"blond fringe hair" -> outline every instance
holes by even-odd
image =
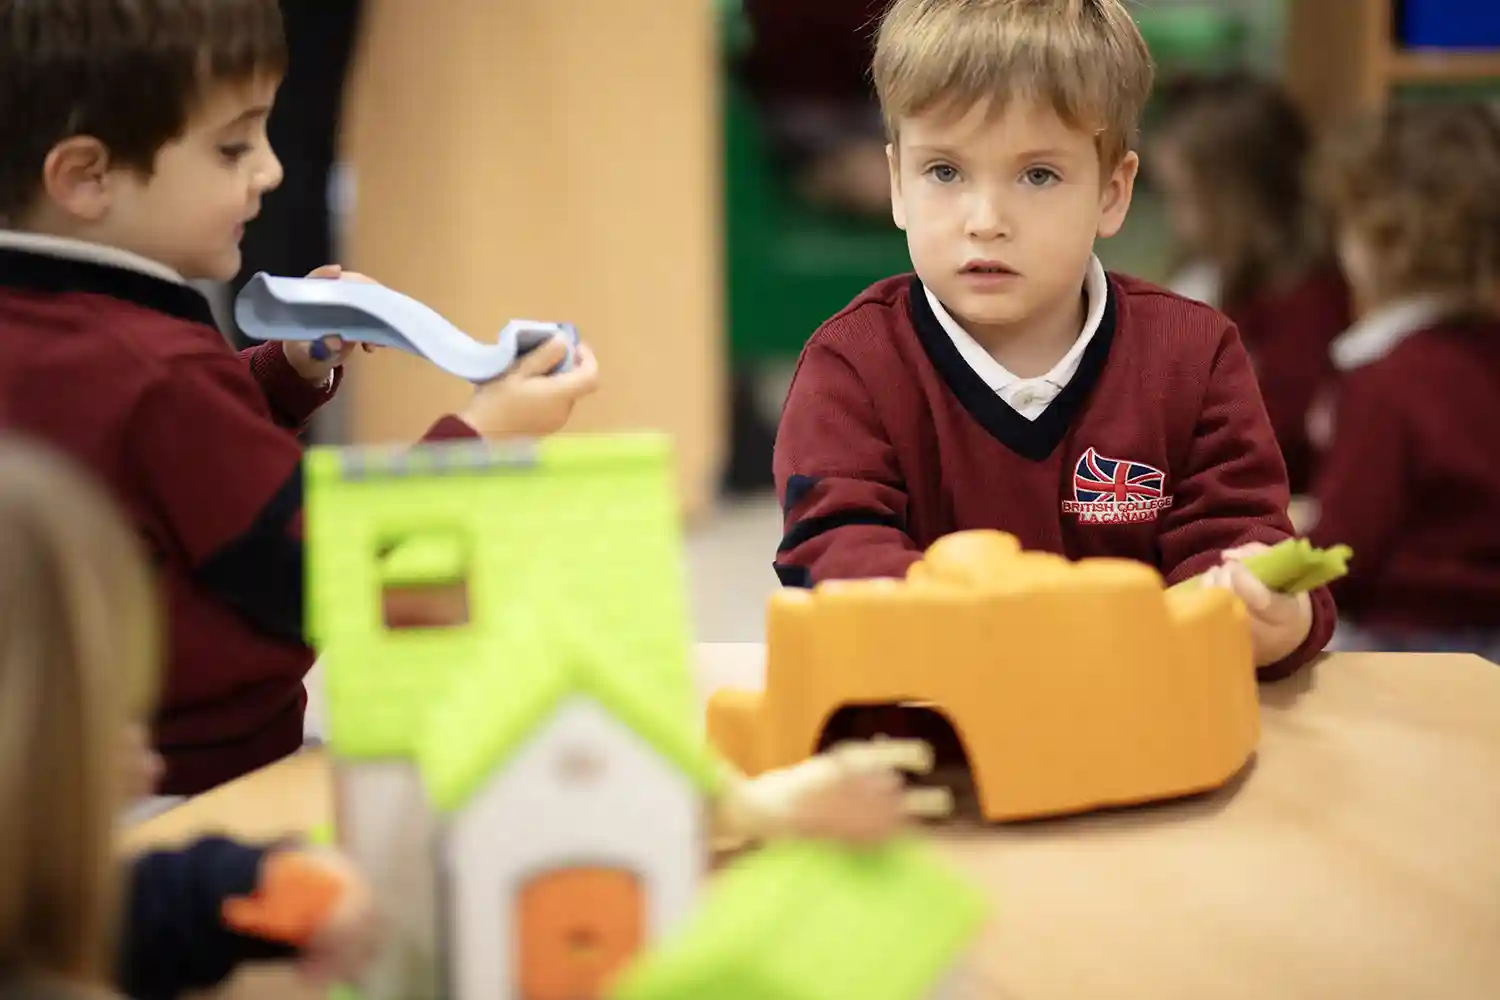
[[[897,141],[900,120],[935,110],[962,113],[982,104],[996,115],[1014,98],[1047,103],[1068,126],[1093,132],[1103,165],[1112,169],[1133,145],[1140,116],[1150,92],[1154,68],[1142,35],[1121,0],[894,0],[880,23],[872,73],[891,141]]]
[[[1412,295],[1433,293],[1453,296],[1469,310],[1493,314],[1500,289],[1500,113],[1479,102],[1442,103],[1396,104],[1329,137],[1319,152],[1314,172],[1316,191],[1333,214],[1340,232],[1355,234],[1368,250],[1373,265],[1374,300],[1363,304],[1371,306]]]
[[[119,758],[128,722],[144,720],[154,701],[157,615],[148,569],[134,534],[95,485],[71,465],[40,447],[0,436],[0,817],[0,970],[6,977],[56,979],[84,988],[106,988],[112,979],[116,890],[113,836],[126,773]]]

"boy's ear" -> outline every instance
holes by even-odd
[[[108,209],[110,203],[109,152],[102,142],[90,136],[72,136],[60,142],[51,149],[44,161],[42,173],[43,189],[47,197],[70,214],[88,221],[98,221]]]
[[[902,230],[906,230],[906,215],[902,201],[899,168],[899,153],[894,143],[888,143],[885,148],[890,172],[892,216],[895,225]]]
[[[1117,234],[1123,225],[1132,200],[1134,184],[1139,172],[1140,162],[1137,152],[1128,151],[1106,181],[1101,196],[1101,214],[1097,231],[1098,238],[1108,238]]]

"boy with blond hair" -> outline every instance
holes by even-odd
[[[803,586],[835,578],[902,576],[928,545],[955,530],[1000,528],[1029,548],[1082,557],[1125,557],[1157,566],[1169,583],[1200,574],[1240,595],[1250,615],[1256,663],[1265,679],[1291,673],[1324,648],[1336,617],[1326,589],[1294,597],[1270,593],[1239,563],[1244,554],[1291,536],[1286,473],[1244,348],[1233,325],[1216,311],[1130,277],[1107,273],[1092,252],[1095,239],[1115,235],[1125,220],[1139,166],[1131,141],[1151,84],[1152,64],[1140,33],[1120,0],[895,0],[880,25],[873,74],[888,130],[894,222],[906,232],[915,272],[878,282],[820,328],[804,348],[779,430],[774,468],[787,528],[775,561],[783,584]]]
[[[347,348],[271,343],[237,356],[226,346],[205,300],[187,281],[231,279],[240,267],[240,240],[283,170],[266,138],[266,122],[286,62],[278,0],[0,0],[0,428],[39,438],[81,463],[107,484],[149,546],[166,597],[168,666],[153,736],[165,763],[163,793],[194,794],[293,752],[302,746],[306,674],[314,658],[302,635],[301,449],[295,434],[338,387]],[[460,413],[436,420],[426,439],[547,433],[562,425],[574,400],[592,390],[597,371],[586,350],[574,371],[548,376],[566,349],[555,341],[530,354],[513,374],[480,387]],[[336,265],[313,273],[340,278]]]

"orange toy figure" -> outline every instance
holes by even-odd
[[[285,850],[269,853],[264,860],[259,883],[252,894],[225,900],[221,911],[225,925],[240,934],[297,948],[303,952],[303,972],[316,981],[332,982],[362,967],[373,946],[371,896],[362,878],[337,854],[316,851]]]
[[[972,781],[982,817],[995,821],[1065,814],[1184,795],[1220,786],[1242,769],[1259,739],[1258,694],[1246,610],[1230,592],[1206,586],[1166,590],[1156,569],[1116,558],[1068,561],[1054,554],[1022,551],[1014,537],[996,531],[951,534],[934,544],[903,580],[830,581],[811,590],[781,590],[770,602],[764,691],[718,691],[709,703],[709,736],[718,749],[748,775],[791,765],[830,744],[888,733],[892,711],[905,717],[902,734],[932,745],[940,777]]]

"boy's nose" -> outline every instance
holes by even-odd
[[[982,240],[991,240],[1001,238],[1008,234],[1009,227],[1005,220],[1003,209],[996,198],[977,193],[971,200],[966,215],[966,230],[969,237]]]
[[[268,153],[266,160],[256,177],[257,187],[262,191],[275,190],[282,182],[285,173],[278,157],[273,153]]]

